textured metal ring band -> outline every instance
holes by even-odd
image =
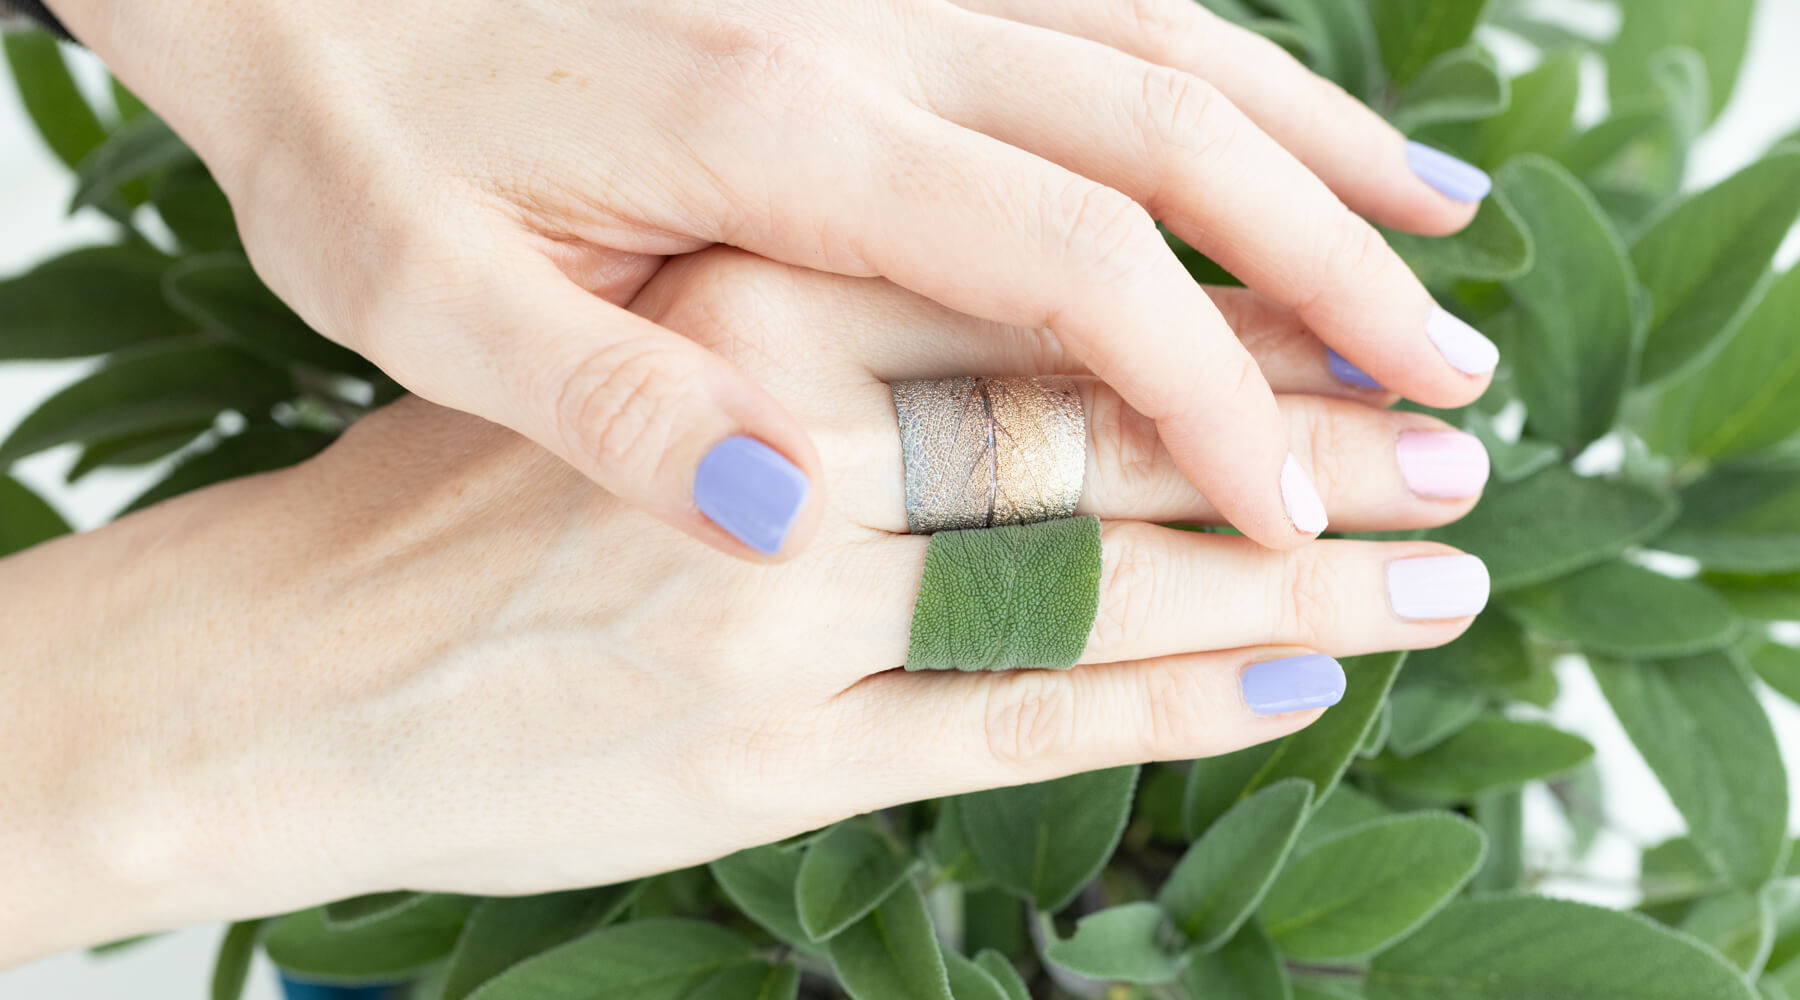
[[[905,500],[909,529],[917,534],[1011,524],[1032,523],[1073,516],[1081,494],[1085,469],[1087,432],[1084,409],[1074,380],[1066,377],[961,377],[894,382],[890,385],[898,419],[905,472]]]

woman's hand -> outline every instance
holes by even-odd
[[[835,278],[720,249],[671,263],[636,307],[763,380],[819,444],[832,500],[807,553],[760,569],[695,545],[510,431],[412,399],[370,417],[314,462],[216,488],[16,557],[0,573],[0,607],[32,627],[6,630],[0,661],[0,781],[19,827],[0,825],[0,960],[177,924],[302,907],[330,898],[396,887],[507,894],[603,883],[685,866],[881,806],[1129,762],[1211,755],[1291,733],[1341,693],[1341,673],[1289,669],[1289,657],[1432,646],[1457,637],[1487,597],[1480,562],[1429,542],[1326,541],[1283,553],[1239,537],[1159,528],[1152,521],[1218,522],[1221,514],[1185,480],[1153,423],[1098,380],[1079,379],[1091,423],[1083,512],[1106,519],[1100,608],[1081,665],[1067,672],[902,673],[928,538],[907,534],[896,418],[886,381],[953,374],[1079,372],[1045,333],[983,325],[876,280]],[[1386,411],[1327,373],[1325,350],[1288,311],[1245,291],[1217,297],[1279,392],[1283,436],[1313,469],[1338,529],[1402,529],[1445,523],[1469,509],[1487,472],[1480,444],[1425,415]]]
[[[725,438],[745,434],[773,445],[817,484],[825,473],[800,420],[737,368],[624,305],[668,256],[723,242],[787,262],[848,275],[880,275],[951,308],[1000,323],[1043,328],[1157,425],[1174,467],[1209,496],[1221,516],[1264,545],[1289,549],[1311,536],[1284,505],[1285,426],[1266,377],[1161,240],[1153,217],[1303,318],[1320,337],[1391,390],[1436,407],[1463,405],[1481,393],[1496,359],[1492,344],[1443,312],[1359,213],[1392,226],[1439,235],[1464,226],[1487,187],[1479,171],[1418,153],[1378,117],[1265,41],[1185,0],[544,0],[527,3],[220,0],[52,0],[58,14],[196,147],[228,191],[259,273],[314,326],[367,355],[417,394],[519,430],[619,496],[731,554],[798,550],[823,522],[799,490],[771,497],[795,518],[787,535],[746,545],[709,519],[711,497],[693,495],[697,463]]]

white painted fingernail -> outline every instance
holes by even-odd
[[[1285,461],[1280,477],[1280,488],[1285,507],[1291,522],[1297,531],[1303,534],[1316,534],[1325,530],[1328,522],[1327,512],[1312,480],[1294,456],[1290,454]]]
[[[1496,345],[1473,327],[1440,306],[1434,305],[1428,320],[1426,330],[1428,336],[1450,365],[1460,371],[1472,375],[1484,375],[1493,371],[1498,365],[1499,353]]]
[[[1489,573],[1481,559],[1471,555],[1454,555],[1397,560],[1387,565],[1387,581],[1391,607],[1400,618],[1419,621],[1461,618],[1478,614],[1486,606],[1490,589]]]

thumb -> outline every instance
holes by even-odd
[[[419,394],[506,425],[557,454],[603,488],[721,551],[757,562],[798,553],[816,531],[822,509],[818,455],[801,424],[744,372],[691,340],[592,295],[557,274],[548,279],[493,283],[479,312],[490,319],[471,334],[473,354],[463,354],[459,370],[444,370],[440,361],[422,382],[443,391]]]

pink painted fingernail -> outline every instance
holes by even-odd
[[[1328,521],[1327,512],[1312,480],[1294,456],[1290,454],[1285,461],[1280,477],[1280,490],[1290,520],[1296,530],[1303,534],[1317,534],[1326,528]]]
[[[1458,431],[1407,431],[1400,434],[1396,447],[1397,460],[1403,478],[1410,490],[1420,497],[1435,499],[1464,499],[1481,493],[1489,474],[1489,456],[1480,440],[1473,435]]]
[[[1484,563],[1474,555],[1460,555],[1425,557],[1397,560],[1388,564],[1387,579],[1391,607],[1398,617],[1411,621],[1454,619],[1478,614],[1486,605],[1490,590],[1490,577]]]

